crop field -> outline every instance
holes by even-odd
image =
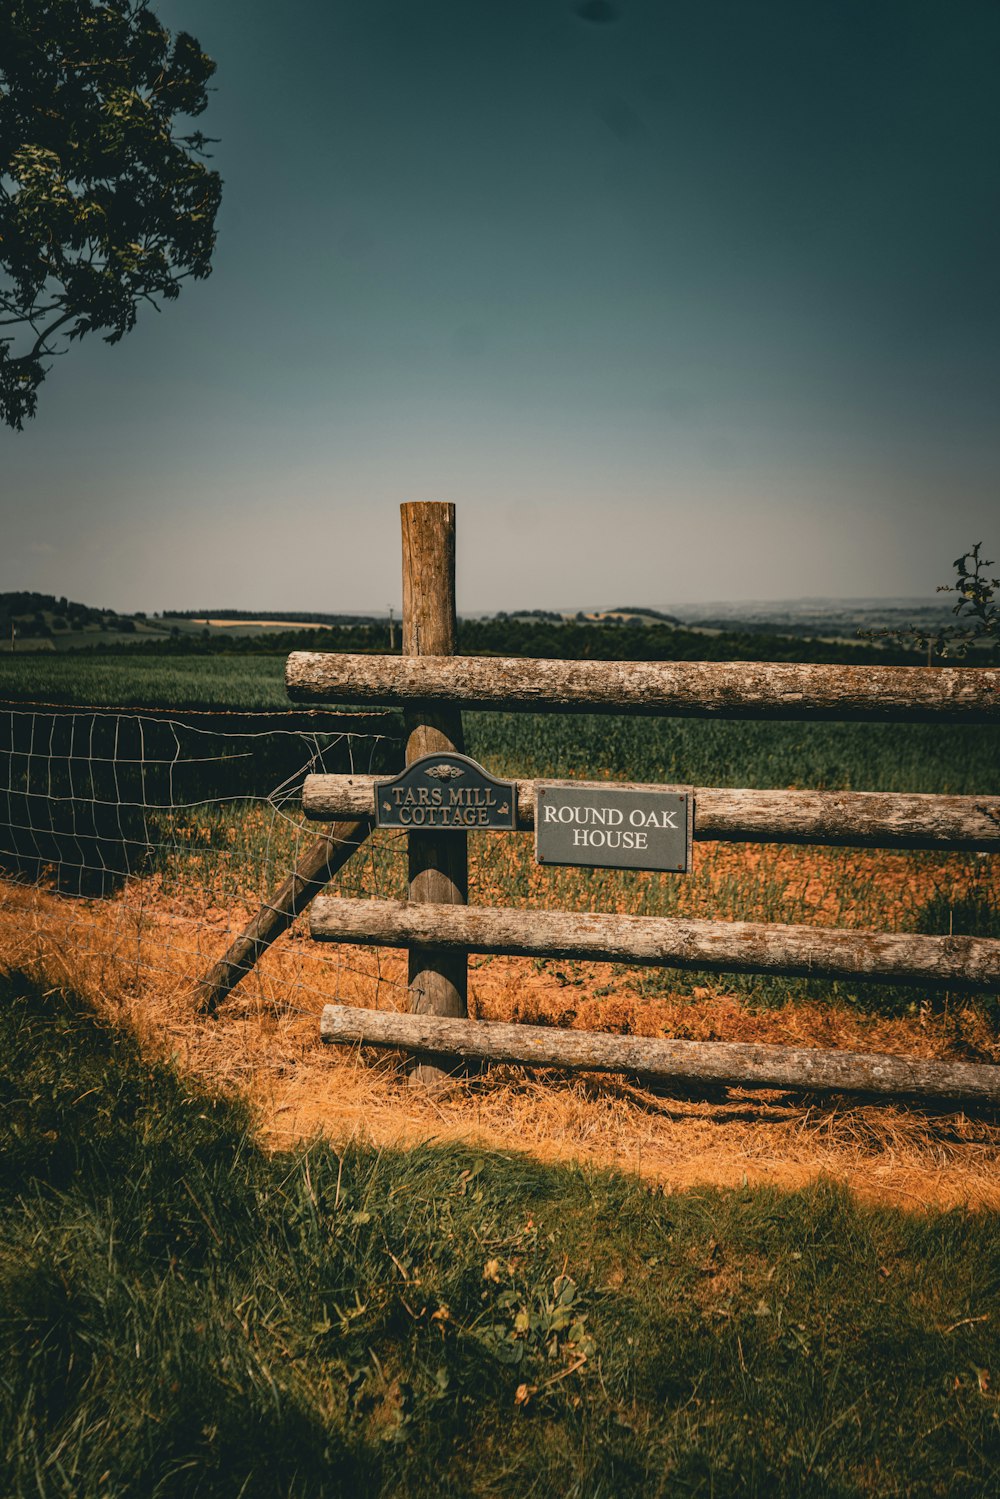
[[[283,659],[275,656],[145,656],[133,658],[111,654],[82,656],[36,655],[31,657],[14,654],[0,656],[0,702],[28,702],[86,706],[236,710],[287,709],[289,705],[283,682]]]
[[[309,829],[296,813],[296,789],[306,768],[391,773],[401,763],[403,735],[398,715],[368,715],[348,734],[343,716],[289,709],[283,686],[283,657],[144,659],[109,657],[99,660],[0,660],[0,698],[25,705],[0,712],[0,748],[9,766],[6,823],[31,833],[25,841],[37,867],[56,863],[74,838],[74,853],[63,860],[127,874],[144,867],[166,889],[209,883],[219,898],[247,900],[288,869]],[[575,716],[488,713],[465,715],[467,750],[496,774],[522,777],[607,778],[711,785],[995,794],[1000,791],[1000,729],[947,725],[705,722],[583,714]],[[530,836],[475,835],[470,839],[471,899],[479,903],[792,922],[931,932],[998,932],[995,859],[978,855],[696,843],[692,875],[677,876],[536,866]],[[405,845],[383,833],[346,867],[337,884],[345,892],[397,898],[405,891]],[[750,978],[731,981],[733,991],[775,1004],[794,997],[843,997],[842,985]],[[638,993],[690,993],[705,983],[704,975],[645,974],[630,978]],[[169,711],[168,723],[144,718],[61,715],[57,704]],[[848,994],[849,1002],[907,1008],[914,995],[872,985]],[[105,810],[82,827],[73,798]],[[280,787],[280,818],[260,807]],[[27,700],[54,707],[27,711]]]
[[[640,780],[726,786],[841,788],[869,790],[995,794],[1000,788],[1000,729],[964,726],[830,723],[794,724],[649,719],[585,714],[570,716],[486,713],[465,715],[468,751],[498,774],[563,777],[608,775]],[[0,656],[0,706],[17,703],[227,712],[289,711],[284,684],[284,656],[192,656],[132,658],[110,655],[84,658]]]

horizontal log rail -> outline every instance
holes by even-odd
[[[847,1092],[1000,1104],[1000,1067],[973,1063],[934,1061],[889,1055],[842,1052],[742,1043],[679,1041],[504,1023],[476,1021],[327,1005],[321,1015],[321,1036],[324,1042],[407,1049],[413,1053],[567,1069],[624,1073],[652,1081],[717,1084],[816,1092]]]
[[[744,662],[737,663],[580,661],[494,657],[404,656],[295,652],[288,657],[285,683],[293,700],[402,706],[428,702],[471,709],[620,712],[698,717],[1000,722],[1000,668],[861,666]]]
[[[937,848],[1000,851],[1000,797],[824,791],[756,790],[694,787],[695,807],[694,838],[700,840],[829,844],[889,848]],[[375,776],[315,774],[305,778],[301,804],[306,817],[316,820],[373,818]],[[517,824],[523,831],[534,828],[536,781],[517,781]],[[615,782],[615,787],[672,792],[673,786]],[[609,788],[610,782],[578,781],[580,788]]]
[[[319,897],[312,907],[310,927],[313,938],[362,945],[427,948],[705,970],[931,985],[976,990],[1000,988],[1000,940],[965,936],[929,936],[808,926],[577,913],[327,897]]]

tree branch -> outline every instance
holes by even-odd
[[[28,353],[10,361],[11,365],[19,364],[33,361],[43,352],[51,355],[53,351],[45,349],[46,340],[61,326],[78,315],[75,311],[69,310],[39,334],[32,348]]]

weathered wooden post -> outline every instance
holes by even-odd
[[[455,561],[455,506],[447,503],[413,502],[401,505],[403,580],[402,652],[404,656],[452,656],[456,649]],[[459,832],[417,832],[408,834],[409,900],[461,905],[467,904],[467,838]],[[411,1012],[452,1017],[467,1017],[467,953],[410,947],[408,973]],[[407,764],[437,750],[464,753],[461,709],[417,704],[405,714]],[[412,1084],[440,1087],[448,1075],[448,1067],[423,1060],[412,1064],[410,1076]]]

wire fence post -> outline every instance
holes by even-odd
[[[455,562],[455,506],[447,503],[418,502],[401,505],[403,588],[402,649],[404,656],[453,656],[456,643]],[[409,900],[456,905],[467,904],[468,881],[467,836],[451,832],[413,832],[408,835]],[[467,953],[413,947],[409,948],[408,975],[411,1010],[415,1013],[457,1018],[467,1017]],[[424,755],[439,751],[465,752],[460,709],[418,704],[405,715],[407,765]],[[455,1067],[440,1061],[413,1061],[410,1071],[411,1084],[440,1087]]]

